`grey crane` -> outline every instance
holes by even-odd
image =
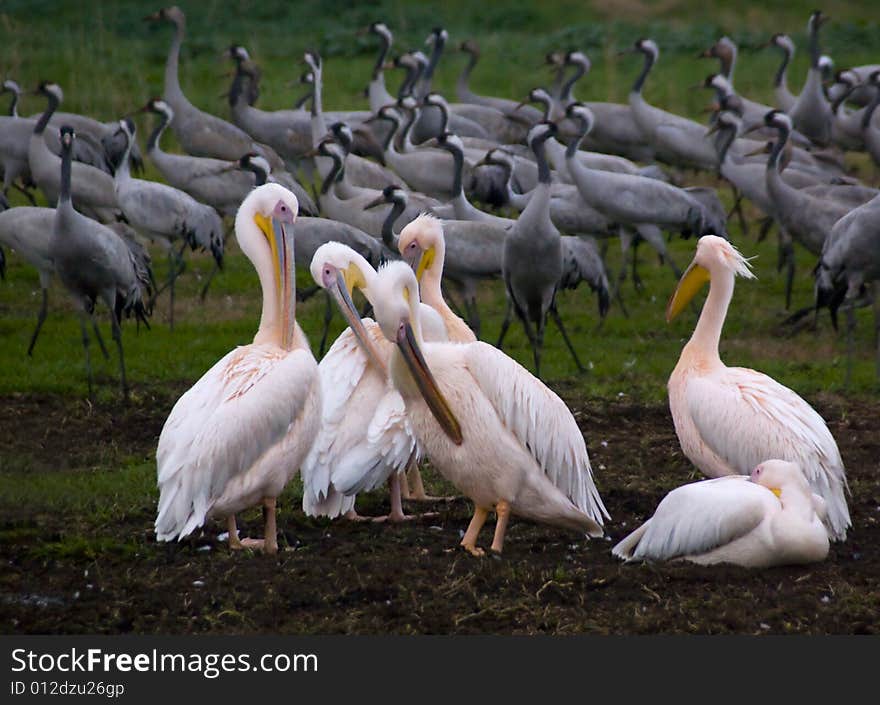
[[[514,224],[507,230],[502,257],[502,274],[508,298],[508,303],[497,345],[501,349],[514,312],[522,323],[533,350],[536,377],[540,377],[540,363],[547,315],[551,315],[558,327],[579,371],[584,369],[569,339],[556,306],[556,295],[562,275],[562,246],[559,232],[552,223],[549,216],[551,174],[545,151],[545,142],[558,132],[554,123],[540,123],[529,131],[528,142],[536,156],[539,169],[539,181],[531,200]]]
[[[169,153],[161,150],[161,136],[174,117],[173,110],[163,99],[152,99],[141,110],[158,115],[158,120],[147,141],[147,154],[170,185],[187,193],[198,201],[211,206],[224,216],[234,216],[241,203],[253,187],[253,176],[234,167],[227,161],[205,157],[194,157],[189,155]]]
[[[876,113],[877,108],[880,103],[880,69],[870,74],[869,81],[869,85],[874,89],[874,96],[871,102],[866,108],[862,118],[861,129],[862,127],[862,136],[866,149],[877,167],[880,168],[880,126],[873,118]]]
[[[244,130],[229,122],[195,107],[187,98],[181,88],[178,75],[179,55],[185,34],[186,22],[185,14],[176,6],[170,6],[144,18],[151,22],[167,22],[174,25],[175,31],[165,66],[163,99],[173,108],[175,119],[171,127],[184,151],[194,156],[210,157],[233,161],[250,152],[256,152],[269,161],[276,179],[295,194],[299,200],[301,212],[314,212],[314,205],[307,191],[288,173],[282,160],[272,148],[254,141]]]
[[[845,105],[848,99],[860,85],[857,75],[852,70],[843,70],[836,74],[836,83],[846,87],[831,102],[832,113],[830,138],[833,143],[843,150],[864,151],[865,147],[862,124],[867,107],[856,110],[848,110]]]
[[[49,204],[55,206],[60,192],[60,158],[50,150],[44,138],[44,133],[52,115],[63,100],[63,92],[57,84],[43,81],[35,91],[47,98],[47,107],[35,124],[28,145],[28,163],[33,180],[44,194]],[[101,221],[110,222],[116,220],[119,208],[113,186],[113,178],[106,172],[84,163],[74,162],[72,166],[73,174],[71,193],[74,205],[81,211]]]
[[[8,115],[0,116],[0,169],[3,175],[3,194],[8,195],[9,189],[14,188],[22,193],[36,206],[34,199],[26,187],[31,181],[28,159],[28,145],[35,121],[20,117],[17,113],[17,105],[21,91],[19,85],[11,79],[6,79],[3,83],[0,92],[13,94]]]
[[[197,201],[185,192],[163,183],[133,178],[130,173],[128,162],[130,146],[134,141],[135,127],[133,120],[126,118],[119,122],[119,130],[124,136],[128,145],[114,176],[114,185],[119,204],[128,222],[144,236],[161,244],[167,250],[169,261],[169,277],[168,284],[170,291],[169,325],[173,330],[175,281],[180,272],[179,258],[187,244],[193,249],[199,247],[210,250],[218,266],[222,266],[224,238],[223,223],[218,213],[211,207]],[[179,254],[175,254],[174,245],[175,240],[183,243]]]
[[[720,74],[725,79],[730,92],[736,94],[742,106],[742,117],[748,123],[758,123],[762,118],[762,116],[773,107],[756,102],[737,94],[734,88],[734,74],[738,51],[736,43],[727,36],[723,36],[698,56],[702,58],[716,58],[720,64]]]
[[[636,123],[642,131],[645,140],[654,147],[657,158],[669,164],[706,170],[715,170],[716,156],[710,142],[705,139],[706,127],[694,121],[658,108],[645,101],[642,92],[646,79],[659,57],[659,48],[652,39],[639,39],[628,53],[642,53],[644,60],[643,67],[629,94],[629,103]]]
[[[819,39],[819,29],[829,18],[817,10],[811,14],[807,27],[809,34],[810,66],[805,84],[799,96],[788,112],[794,127],[819,145],[828,145],[831,135],[831,108],[823,91],[823,80],[820,59],[821,53]]]
[[[877,373],[880,377],[880,294],[877,290],[877,283],[880,279],[880,195],[851,211],[835,222],[825,241],[816,272],[816,307],[827,305],[831,309],[833,319],[836,324],[836,311],[842,304],[846,305],[848,362],[846,377],[847,385],[851,379],[853,350],[853,333],[855,325],[855,308],[860,299],[867,296],[869,287],[873,285],[874,295],[875,330],[878,342],[877,357]]]
[[[384,77],[384,70],[387,58],[393,43],[393,34],[384,22],[378,21],[370,24],[366,31],[379,37],[380,45],[378,57],[373,69],[370,82],[367,88],[367,95],[371,112],[375,113],[383,106],[394,102],[394,98],[387,90]]]
[[[790,111],[797,101],[797,96],[790,92],[787,82],[787,69],[794,56],[796,48],[793,41],[788,35],[781,33],[775,33],[763,47],[771,46],[778,48],[782,51],[783,58],[774,77],[773,86],[776,107],[786,112]]]
[[[126,377],[120,325],[122,317],[134,317],[148,326],[148,310],[144,303],[151,291],[152,279],[149,257],[145,250],[133,240],[123,238],[115,231],[80,214],[73,206],[71,185],[72,173],[72,147],[75,136],[73,129],[63,125],[60,132],[62,148],[60,190],[49,247],[49,254],[59,278],[80,308],[82,341],[85,353],[89,392],[89,398],[93,397],[93,380],[90,357],[87,318],[94,325],[94,308],[97,300],[101,299],[110,311],[112,335],[118,349],[121,385],[124,398],[128,399],[129,390]]]

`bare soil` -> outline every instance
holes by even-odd
[[[122,506],[112,522],[0,501],[0,631],[6,633],[551,633],[641,634],[646,633],[859,634],[880,632],[880,403],[829,397],[810,400],[829,423],[847,466],[854,526],[846,543],[834,545],[827,560],[817,565],[756,571],[729,566],[623,565],[609,554],[611,546],[650,515],[666,491],[698,477],[680,451],[666,406],[584,398],[583,382],[555,385],[569,404],[586,436],[598,486],[613,518],[607,526],[608,540],[593,540],[513,519],[502,558],[473,558],[457,547],[473,507],[464,499],[407,506],[411,512],[433,510],[437,515],[396,526],[307,519],[300,511],[296,486],[280,501],[281,550],[277,557],[232,552],[217,539],[218,525],[182,544],[156,545],[152,532],[156,497],[146,497],[141,506]],[[17,396],[0,399],[0,457],[16,458],[12,472],[57,473],[100,467],[99,472],[117,472],[121,458],[151,458],[165,417],[184,385],[139,390],[132,406],[95,407],[54,397]],[[359,500],[359,511],[374,514],[387,510],[387,494],[377,493]],[[243,536],[261,534],[261,515],[253,511],[239,521]],[[428,469],[425,474],[429,492],[454,495],[454,489]],[[482,538],[491,542],[491,520]]]

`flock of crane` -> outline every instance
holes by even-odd
[[[828,60],[820,52],[821,11],[809,19],[811,66],[800,96],[789,94],[785,74],[795,46],[785,34],[771,38],[784,57],[775,81],[776,109],[742,98],[732,88],[737,46],[725,36],[704,53],[720,60],[720,70],[704,81],[717,100],[709,127],[648,104],[641,92],[660,53],[654,41],[642,38],[630,49],[645,60],[626,104],[576,101],[572,88],[591,68],[583,51],[549,55],[557,76],[551,88],[534,88],[523,102],[473,94],[467,85],[480,53],[474,41],[460,45],[470,56],[452,104],[430,87],[449,36],[439,27],[428,38],[431,56],[409,51],[388,62],[393,36],[384,22],[369,26],[381,45],[367,93],[370,110],[324,113],[322,104],[323,64],[316,51],[305,52],[307,94],[293,109],[269,112],[256,109],[261,73],[244,46],[226,50],[236,69],[228,94],[232,123],[194,107],[179,87],[178,64],[186,23],[183,11],[170,6],[145,19],[174,26],[163,96],[140,109],[157,117],[145,152],[167,183],[133,177],[142,162],[132,115],[109,123],[58,111],[64,92],[52,81],[37,86],[47,105],[38,117],[18,117],[19,85],[7,79],[13,109],[0,125],[4,193],[38,187],[53,208],[17,207],[0,212],[0,240],[37,268],[44,299],[28,350],[31,354],[46,315],[47,289],[55,272],[79,305],[91,396],[90,326],[107,356],[93,313],[98,298],[109,308],[124,395],[127,391],[120,322],[129,315],[147,323],[159,292],[168,288],[172,327],[175,284],[185,247],[207,249],[222,265],[225,217],[233,217],[236,240],[259,274],[263,310],[254,343],[232,349],[180,398],[165,423],[157,450],[159,501],[156,531],[159,540],[181,539],[213,517],[227,518],[230,546],[277,551],[275,501],[293,475],[302,472],[306,513],[357,520],[355,496],[389,483],[392,521],[405,520],[401,497],[426,498],[417,465],[423,457],[476,506],[461,545],[478,556],[477,536],[490,511],[497,515],[492,550],[501,552],[510,514],[600,537],[608,514],[594,480],[583,435],[566,404],[539,380],[546,321],[553,319],[578,369],[583,368],[555,304],[558,292],[585,282],[597,292],[602,316],[621,285],[610,286],[596,240],[618,237],[625,252],[644,239],[681,278],[667,308],[668,320],[679,314],[707,282],[711,288],[695,330],[669,380],[670,406],[682,450],[709,479],[677,488],[662,501],[653,517],[613,549],[626,560],[686,559],[758,566],[822,560],[850,526],[844,465],[823,419],[794,392],[759,372],[723,365],[717,347],[737,276],[752,277],[748,262],[727,239],[725,211],[714,188],[674,186],[657,164],[716,172],[778,225],[791,291],[792,241],[816,254],[817,307],[852,310],[870,297],[880,274],[880,197],[844,172],[842,150],[867,150],[880,165],[880,65],[848,69],[827,80]],[[317,363],[296,318],[295,266],[305,267],[350,324],[341,334]],[[480,280],[502,278],[509,304],[496,347],[481,342],[476,297]],[[533,347],[535,377],[502,352],[501,344],[515,315]],[[682,275],[666,251],[664,230],[699,236],[694,260]],[[264,506],[265,538],[239,539],[234,515],[254,505]],[[163,245],[169,259],[168,281],[158,288],[143,239]],[[396,97],[386,90],[384,72],[394,66],[406,71]],[[162,152],[161,137],[170,126],[185,154]],[[367,299],[373,318],[362,318],[351,298],[355,288]],[[478,208],[470,199],[520,212],[512,219]],[[313,199],[294,173],[321,181]],[[463,305],[448,305],[453,285]]]

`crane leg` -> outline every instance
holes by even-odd
[[[500,554],[503,549],[503,544],[509,520],[511,510],[508,502],[502,500],[497,503],[495,510],[496,512],[496,522],[495,531],[491,548],[493,552]]]
[[[120,325],[115,314],[112,310],[111,313],[112,336],[117,346],[119,358],[120,375],[123,397],[126,402],[129,400],[129,390],[126,376],[124,358],[123,348]]]
[[[499,350],[503,350],[503,342],[511,323],[513,308],[513,303],[509,296],[508,297],[507,306],[500,333],[496,346]]]
[[[27,352],[28,356],[32,356],[33,350],[39,333],[47,315],[48,291],[45,287],[42,291],[42,301],[40,310],[38,316],[36,327],[32,335]]]
[[[87,314],[83,312],[80,319],[81,327],[81,337],[85,355],[88,386],[88,396],[90,401],[93,401],[93,379],[90,355],[90,342],[85,318]]]
[[[638,273],[637,268],[638,264],[637,249],[639,240],[637,240],[631,249],[632,256],[632,260],[631,264],[632,270],[633,285],[637,292],[641,292],[644,288],[643,283]]]
[[[734,196],[734,202],[730,211],[726,216],[728,221],[734,213],[737,215],[742,232],[743,237],[748,237],[748,225],[745,219],[742,209],[742,203],[743,195],[736,187],[731,184],[731,188]]]
[[[465,305],[467,313],[468,322],[476,337],[479,338],[480,332],[480,317],[475,298],[471,297],[465,299]]]
[[[323,357],[325,350],[330,326],[333,316],[333,306],[329,292],[325,292],[326,305],[323,323],[323,330],[319,348],[319,357]]]
[[[109,353],[107,349],[102,335],[100,329],[96,320],[92,316],[91,320],[92,324],[92,328],[99,345],[100,349],[105,360],[109,360],[110,358]]]
[[[788,310],[790,309],[794,275],[795,271],[795,261],[793,245],[789,242],[787,247],[786,258],[786,275],[785,298],[785,309]]]
[[[200,300],[202,303],[204,302],[210,286],[215,276],[219,270],[219,264],[215,261],[212,269],[200,293]]]
[[[565,343],[576,364],[579,372],[585,372],[585,369],[581,363],[575,350],[568,336],[559,313],[555,304],[550,307],[550,314],[561,333]]]
[[[854,333],[856,325],[856,320],[855,307],[852,301],[848,301],[846,305],[847,329],[846,333],[847,339],[847,364],[845,380],[845,387],[849,387],[852,377],[854,350]]]
[[[875,342],[876,352],[876,373],[878,378],[880,378],[880,286],[875,281],[873,288],[873,301]]]
[[[13,182],[11,186],[21,193],[28,199],[32,206],[36,207],[37,203],[33,195],[30,191],[26,189],[22,186],[15,182]]]
[[[757,242],[762,242],[766,238],[770,231],[774,223],[774,219],[771,217],[766,217],[761,223],[761,227],[757,238]]]
[[[474,514],[462,539],[460,545],[473,556],[480,557],[484,555],[483,549],[476,546],[476,541],[481,530],[488,516],[489,510],[480,506],[476,505],[474,510]]]

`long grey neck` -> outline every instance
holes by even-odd
[[[114,178],[122,180],[130,178],[130,171],[129,160],[133,145],[134,137],[124,133],[126,141],[126,146],[123,154],[114,174]]]
[[[17,92],[13,92],[8,114],[13,117],[18,117],[17,105],[19,100],[19,95]]]
[[[59,106],[59,101],[55,95],[51,93],[47,93],[46,95],[48,103],[46,109],[40,117],[35,126],[33,134],[42,135],[52,116]]]
[[[821,50],[819,38],[819,24],[817,20],[813,25],[811,29],[809,41],[809,46],[811,61],[811,69],[819,69],[819,62],[821,55]]]
[[[384,34],[379,34],[380,40],[380,51],[373,69],[372,76],[373,80],[380,79],[383,75],[383,68],[391,47],[391,43]]]
[[[156,126],[148,138],[147,151],[151,152],[156,150],[160,150],[159,145],[161,136],[169,123],[169,118],[167,113],[161,112],[158,113],[159,119]]]
[[[473,95],[469,87],[469,78],[472,71],[479,60],[479,56],[472,51],[469,55],[470,58],[459,76],[456,83],[456,90],[459,97],[464,96],[469,96]]]
[[[72,142],[66,146],[62,140],[61,155],[61,178],[59,198],[59,204],[69,204],[71,200],[71,182],[72,160]]]
[[[560,99],[565,105],[573,101],[572,92],[574,84],[584,76],[586,72],[586,66],[578,62],[575,66],[576,70],[569,80],[564,83],[560,92]]]
[[[334,182],[341,181],[344,175],[343,160],[334,152],[331,157],[333,161],[333,164],[327,176],[322,184],[321,191],[322,194],[327,194]]]
[[[444,50],[445,44],[444,40],[438,34],[435,39],[433,48],[429,62],[420,79],[421,93],[418,97],[422,97],[430,92],[433,75]]]
[[[455,146],[449,149],[452,155],[454,164],[453,175],[454,173],[453,186],[453,197],[463,193],[463,173],[464,159],[462,151]]]
[[[633,86],[632,91],[636,93],[641,93],[644,84],[646,79],[654,64],[655,59],[653,54],[649,52],[644,52],[644,60],[642,69]]]
[[[180,51],[185,34],[185,22],[175,23],[175,33],[171,44],[166,62],[165,73],[165,99],[183,97],[183,93],[179,81],[179,59]]]
[[[787,48],[783,47],[783,58],[775,76],[774,83],[774,87],[781,87],[787,85],[786,74],[788,66],[792,58],[792,53]]]
[[[406,208],[406,203],[399,199],[394,199],[391,204],[391,208],[384,221],[382,227],[382,239],[384,244],[392,251],[397,251],[397,243],[393,231],[393,225]]]

